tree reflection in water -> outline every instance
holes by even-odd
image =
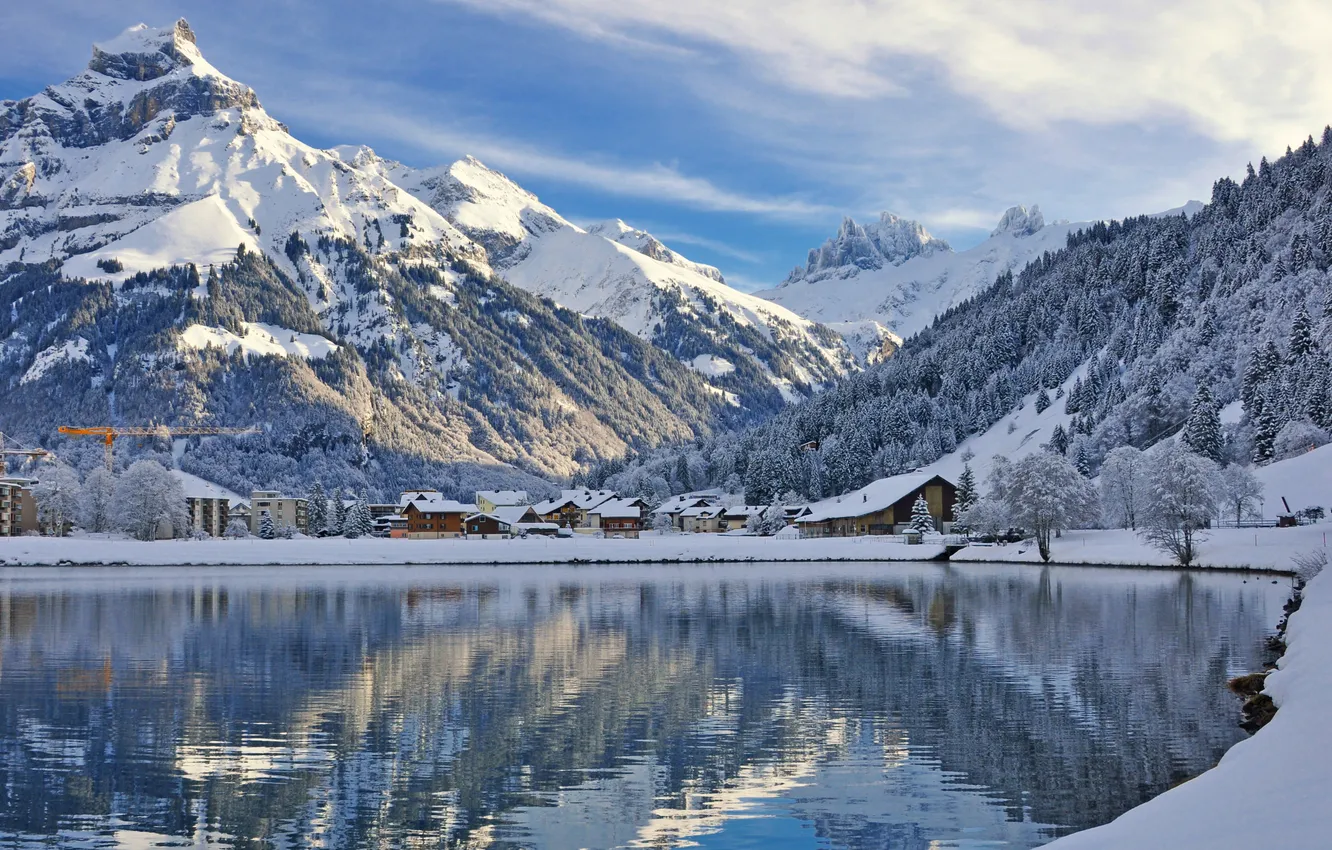
[[[1231,575],[923,565],[882,566],[390,571],[287,570],[267,575],[185,571],[129,579],[105,590],[73,573],[52,579],[0,576],[0,843],[144,846],[162,842],[264,847],[670,847],[701,841],[712,847],[774,845],[911,848],[1002,841],[1024,848],[1103,821],[1212,765],[1240,735],[1226,677],[1258,667],[1262,637],[1274,626],[1288,587]]]

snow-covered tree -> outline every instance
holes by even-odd
[[[975,474],[969,462],[966,462],[957,482],[955,496],[954,515],[959,516],[971,508],[979,498],[976,481]]]
[[[1248,515],[1252,514],[1262,499],[1263,485],[1248,468],[1233,463],[1220,471],[1218,482],[1218,495],[1225,513],[1233,512],[1235,521],[1237,525]]]
[[[1216,514],[1219,470],[1216,463],[1192,452],[1186,446],[1174,441],[1167,441],[1157,445],[1147,455],[1150,479],[1144,513],[1144,537],[1152,545],[1175,558],[1181,566],[1188,566],[1194,562],[1202,531]]]
[[[1136,530],[1139,512],[1145,501],[1147,484],[1146,462],[1142,452],[1132,446],[1122,446],[1110,451],[1101,467],[1100,486],[1103,516],[1108,524]]]
[[[1273,458],[1279,460],[1294,457],[1326,444],[1332,439],[1327,431],[1304,419],[1295,419],[1286,423],[1275,436],[1273,443]]]
[[[348,511],[344,528],[343,536],[352,539],[369,535],[373,530],[373,520],[367,503],[364,498],[358,498]]]
[[[778,502],[768,506],[758,518],[756,533],[761,535],[768,536],[774,535],[785,527],[785,507]]]
[[[922,533],[929,533],[935,531],[934,519],[930,512],[928,504],[923,494],[917,496],[913,505],[910,523],[911,528]]]
[[[1000,502],[1007,502],[1007,492],[1012,480],[1013,470],[1013,464],[1006,455],[996,455],[992,457],[990,471],[986,478],[987,496]]]
[[[190,527],[186,497],[181,482],[159,463],[151,460],[139,460],[132,464],[119,478],[116,485],[116,515],[118,527],[137,539],[146,541],[156,539],[160,527],[167,526],[178,536],[184,537]]]
[[[249,538],[251,535],[248,524],[242,520],[238,518],[230,520],[222,536],[227,539],[242,539]]]
[[[85,478],[80,506],[80,514],[82,526],[86,531],[99,533],[108,531],[113,528],[116,480],[112,473],[99,464]]]
[[[271,514],[269,511],[261,511],[259,518],[258,537],[265,540],[271,540],[276,538],[277,534],[276,526]]]
[[[965,512],[958,514],[958,524],[970,532],[985,535],[996,535],[1007,529],[1010,523],[1007,507],[1004,503],[992,498],[981,498],[974,502]]]
[[[1200,386],[1194,398],[1180,439],[1195,453],[1219,463],[1222,459],[1223,453],[1222,427],[1214,397],[1207,386]]]
[[[61,463],[42,470],[41,478],[32,489],[33,498],[36,503],[40,523],[54,536],[63,537],[78,514],[82,495],[82,488],[77,475],[71,468]]]
[[[1035,536],[1042,560],[1050,560],[1050,538],[1061,529],[1081,527],[1094,523],[1100,513],[1096,489],[1068,460],[1052,452],[1034,452],[1013,464],[1012,477],[1006,492],[1007,508],[1014,521]]]
[[[328,499],[320,480],[316,480],[309,494],[307,501],[307,524],[311,536],[316,537],[321,536],[324,532],[328,523]]]
[[[341,488],[336,488],[333,492],[332,505],[328,515],[327,527],[329,536],[340,536],[344,534],[347,522],[348,509],[344,492]]]

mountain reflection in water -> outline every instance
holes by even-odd
[[[0,571],[0,846],[469,847],[845,847],[849,848],[1026,847],[1099,823],[1211,766],[1238,737],[1236,701],[1223,688],[1227,677],[1255,669],[1289,587],[1263,578],[1193,573],[921,564],[620,568],[85,571]]]

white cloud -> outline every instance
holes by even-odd
[[[979,102],[1011,126],[1034,128],[1061,120],[1092,123],[1183,121],[1205,136],[1224,141],[1246,141],[1273,149],[1299,139],[1332,117],[1332,78],[1323,72],[1328,41],[1332,33],[1332,4],[1308,0],[1078,0],[1059,3],[1040,0],[726,0],[440,0],[484,11],[540,20],[592,38],[706,51],[720,46],[786,87],[854,101],[890,97],[910,89],[914,74],[924,59],[952,89]]]
[[[294,114],[320,121],[325,128],[339,128],[350,133],[372,126],[377,135],[446,159],[469,154],[500,170],[591,188],[613,195],[653,199],[703,211],[747,213],[792,220],[833,214],[833,207],[799,198],[750,195],[725,189],[708,180],[683,174],[675,168],[658,163],[630,165],[599,159],[595,153],[579,157],[545,151],[518,142],[457,129],[456,125],[441,125],[404,113],[384,111],[365,104],[338,102],[331,106],[290,104],[284,107],[284,114]]]

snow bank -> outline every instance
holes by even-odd
[[[252,232],[242,227],[221,197],[215,194],[172,210],[102,249],[73,257],[65,262],[63,272],[67,277],[123,281],[137,273],[170,266],[192,263],[204,271],[209,264],[220,266],[232,262],[239,245],[244,244],[248,250],[259,252],[261,248]],[[98,268],[97,261],[116,259],[123,265],[123,271],[111,275]]]
[[[244,334],[239,336],[226,329],[195,324],[188,327],[183,331],[180,340],[183,347],[196,350],[201,350],[212,347],[225,349],[228,355],[239,347],[246,356],[255,355],[295,356],[307,359],[324,359],[339,346],[321,335],[301,333],[270,324],[243,322]]]
[[[683,534],[628,540],[584,538],[560,539],[466,540],[345,539],[160,541],[156,542],[95,538],[0,538],[0,564],[15,565],[97,564],[168,565],[369,565],[614,563],[800,561],[927,561],[943,555],[942,545],[908,545],[884,538],[870,537],[829,540],[777,540],[770,538]]]
[[[1293,570],[1293,556],[1324,546],[1332,522],[1295,528],[1211,529],[1199,547],[1199,568],[1251,569],[1288,572]],[[1065,532],[1062,537],[1051,541],[1051,563],[1074,565],[1142,566],[1175,567],[1171,557],[1144,543],[1140,535],[1128,530],[1086,530]],[[952,555],[952,561],[974,562],[1041,563],[1035,543],[1000,546],[970,546]]]
[[[1264,513],[1269,517],[1284,510],[1281,500],[1285,498],[1293,511],[1316,505],[1326,507],[1332,514],[1332,445],[1325,445],[1308,453],[1259,468],[1254,470],[1255,475],[1264,486]]]
[[[88,341],[81,336],[58,345],[54,345],[39,353],[31,366],[20,380],[20,384],[27,384],[38,380],[54,367],[61,363],[78,361],[91,362],[88,352]]]
[[[1281,708],[1273,720],[1253,737],[1232,747],[1216,768],[1128,812],[1107,825],[1069,836],[1046,846],[1055,850],[1119,850],[1123,848],[1169,848],[1173,850],[1224,850],[1228,848],[1322,848],[1332,843],[1332,726],[1327,719],[1332,716],[1332,573],[1324,573],[1309,584],[1301,610],[1291,616],[1287,637],[1289,648],[1276,671],[1268,678],[1266,691]]]

